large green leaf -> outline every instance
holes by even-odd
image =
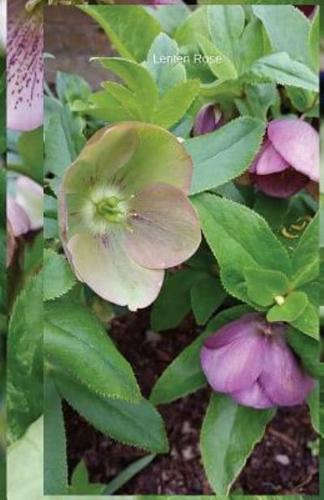
[[[193,198],[194,204],[198,210],[204,235],[221,268],[221,278],[224,286],[230,294],[252,305],[248,293],[245,272],[247,268],[278,271],[289,276],[291,264],[287,252],[272,232],[264,219],[250,209],[237,203],[209,194],[201,194]]]
[[[265,128],[264,123],[256,119],[248,117],[243,117],[232,121],[227,125],[212,133],[190,139],[185,142],[185,147],[192,158],[194,163],[194,168],[191,189],[191,194],[195,194],[206,190],[220,186],[242,174],[250,165],[260,146]]]
[[[113,45],[122,57],[141,62],[145,59],[148,51],[155,37],[160,33],[161,29],[159,22],[155,19],[145,10],[143,6],[128,5],[126,9],[123,5],[97,6],[99,5],[91,6],[79,6],[79,8],[95,19],[104,30],[110,39]]]
[[[288,54],[284,52],[278,52],[262,58],[255,62],[251,68],[251,74],[254,79],[256,77],[265,81],[272,81],[278,84],[296,87],[316,92],[318,92],[319,86],[318,76],[306,65],[290,58]]]
[[[207,326],[205,331],[200,335],[174,359],[162,374],[154,386],[151,394],[150,399],[154,404],[166,404],[185,396],[197,390],[202,387],[207,383],[200,364],[200,352],[205,338],[229,322],[238,318],[250,310],[245,306],[237,306],[221,312],[210,321]]]
[[[245,23],[245,13],[243,7],[239,5],[228,6],[224,5],[218,5],[216,6],[208,7],[207,13],[209,32],[216,48],[218,49],[234,63],[238,66],[240,54],[239,50],[240,38],[243,32]]]
[[[44,340],[46,360],[46,364],[51,371],[63,374],[97,394],[103,397],[109,397],[133,401],[139,401],[141,397],[135,377],[129,364],[124,357],[120,354],[95,316],[84,307],[76,304],[48,302],[45,309],[45,325]]]
[[[40,416],[43,410],[42,397],[43,399],[42,344],[43,325],[42,320],[43,315],[42,304],[42,273],[32,279],[18,297],[14,306],[9,325],[8,350],[7,395],[8,433],[9,443],[17,440],[34,420]]]
[[[260,441],[264,433],[266,426],[274,415],[274,410],[257,410],[239,405],[226,395],[216,394],[212,396],[208,410],[203,423],[201,435],[201,447],[203,462],[208,479],[212,487],[217,495],[228,495],[232,484],[245,464],[256,443]]]
[[[291,58],[307,64],[309,61],[308,42],[310,29],[310,24],[307,18],[298,10],[291,5],[283,5],[279,6],[267,5],[263,6],[253,6],[253,13],[261,20],[270,39],[272,47],[275,52],[287,52]]]
[[[105,434],[123,443],[135,446],[155,452],[163,453],[168,451],[168,444],[163,422],[162,418],[151,403],[144,399],[134,403],[103,397],[82,386],[78,383],[68,379],[60,374],[56,374],[55,378],[60,394],[87,420],[95,427]]]

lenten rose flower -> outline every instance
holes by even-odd
[[[61,237],[66,254],[78,278],[89,286],[101,297],[113,303],[128,307],[132,310],[146,307],[156,299],[162,285],[165,269],[181,264],[193,254],[200,244],[201,236],[197,214],[187,198],[192,176],[192,161],[179,141],[172,134],[157,126],[143,123],[129,122],[101,129],[92,137],[73,164],[68,168],[61,185],[59,198]]]
[[[43,121],[43,73],[44,69],[43,58],[43,31],[42,6],[40,0],[9,0],[8,5],[8,27],[7,50],[7,125],[11,130],[26,131],[39,127]]]
[[[193,130],[193,135],[196,136],[206,134],[214,131],[222,125],[222,120],[223,116],[222,112],[218,106],[214,104],[210,103],[203,106],[198,113],[195,119]]]
[[[25,176],[19,176],[15,184],[16,196],[7,195],[7,216],[12,232],[15,237],[18,237],[23,235],[30,231],[37,230],[41,228],[43,224],[43,191],[40,185]]]
[[[206,340],[201,352],[201,360],[202,368],[211,387],[217,392],[228,394],[237,402],[243,405],[259,409],[277,406],[291,406],[302,404],[307,396],[314,389],[314,380],[305,373],[298,359],[285,340],[286,325],[282,323],[268,323],[262,315],[255,313],[250,313],[224,326]]]
[[[252,179],[261,191],[270,196],[281,198],[286,198],[291,196],[299,191],[307,185],[309,181],[319,182],[319,134],[310,124],[300,119],[294,118],[288,118],[286,119],[278,119],[271,121],[268,125],[266,138],[257,156],[249,170]]]

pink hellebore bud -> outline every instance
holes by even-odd
[[[42,7],[39,0],[9,0],[8,6],[7,64],[7,125],[11,130],[26,131],[34,129],[40,126],[43,120],[43,40]]]
[[[73,164],[67,170],[61,186],[59,199],[61,236],[66,255],[79,279],[85,282],[100,296],[109,301],[123,306],[127,305],[130,310],[146,307],[154,301],[163,285],[164,269],[178,265],[188,259],[197,250],[201,239],[200,226],[196,212],[187,198],[192,178],[192,160],[175,136],[160,127],[144,123],[130,122],[101,129],[92,137]]]
[[[236,401],[243,405],[259,409],[277,406],[293,406],[303,403],[306,397],[314,387],[314,380],[305,373],[297,358],[284,339],[286,327],[283,323],[268,323],[262,315],[255,313],[250,313],[228,324],[206,340],[201,352],[201,358],[202,368],[209,383],[215,391],[228,394]]]
[[[207,104],[201,108],[196,117],[193,129],[193,135],[197,136],[212,132],[222,125],[222,113],[220,109],[217,105],[211,104]]]
[[[279,119],[271,121],[268,126],[267,132],[267,136],[256,158],[250,168],[250,173],[253,180],[262,192],[270,196],[281,198],[286,198],[291,196],[306,186],[310,180],[319,182],[319,135],[315,129],[309,124],[301,119],[293,118],[287,119]]]

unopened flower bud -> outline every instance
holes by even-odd
[[[213,104],[207,104],[201,108],[196,117],[193,130],[193,135],[197,136],[212,132],[218,128],[222,125],[223,117],[222,112],[218,106]]]

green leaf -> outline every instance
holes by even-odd
[[[205,331],[200,335],[174,359],[162,374],[154,386],[150,398],[151,402],[157,405],[170,403],[180,398],[192,393],[206,385],[206,379],[202,371],[200,361],[200,353],[204,340],[212,333],[213,333],[229,322],[239,318],[250,310],[245,306],[237,306],[232,308],[225,310],[215,316],[208,324]]]
[[[288,54],[284,52],[279,52],[259,59],[251,68],[251,74],[258,78],[268,81],[276,82],[277,84],[297,87],[316,92],[318,92],[319,84],[317,75],[304,64],[290,58]]]
[[[185,147],[193,159],[194,167],[191,189],[191,194],[195,194],[206,190],[220,186],[242,174],[248,168],[252,161],[260,146],[264,132],[265,126],[261,121],[248,117],[243,117],[232,121],[215,132],[190,139],[185,142]]]
[[[104,489],[104,494],[109,495],[113,495],[117,491],[135,476],[145,468],[153,461],[156,456],[155,454],[152,454],[141,458],[137,460],[127,467],[112,480]]]
[[[262,120],[266,120],[268,114],[269,108],[275,104],[278,99],[278,92],[275,83],[267,83],[269,84],[250,85],[246,85],[244,98],[236,98],[235,103],[241,114],[251,116]],[[281,200],[277,199],[280,203]]]
[[[72,113],[67,105],[63,105],[58,101],[47,98],[45,101],[45,118],[44,133],[45,137],[44,148],[44,169],[45,173],[50,172],[61,178],[66,168],[75,160],[85,143],[85,139],[83,132],[84,122],[80,117]]]
[[[66,449],[66,441],[63,414],[61,404],[61,399],[56,389],[54,382],[50,377],[46,377],[45,381],[44,402],[45,407],[44,424],[44,490],[46,495],[63,495],[67,494],[68,486],[68,479]]]
[[[74,470],[72,476],[71,480],[71,484],[69,488],[69,495],[99,495],[103,494],[105,489],[105,485],[98,483],[93,483],[89,482],[89,477],[87,468],[85,462],[81,460]]]
[[[188,81],[181,82],[167,90],[159,102],[154,112],[153,118],[152,122],[156,124],[168,129],[177,123],[182,118],[193,102],[196,97],[199,93],[200,87],[199,80],[186,80]]]
[[[243,7],[239,5],[232,6],[220,5],[207,7],[208,26],[210,35],[217,49],[219,50],[232,61],[237,68],[239,61],[239,41],[244,29],[245,19],[245,15]]]
[[[240,54],[241,58],[240,65],[243,72],[247,71],[254,62],[266,54],[267,49],[263,31],[262,23],[256,18],[252,18],[245,28],[242,36],[240,42]]]
[[[128,88],[134,95],[143,114],[142,118],[144,119],[150,120],[153,111],[158,101],[158,90],[156,84],[151,75],[146,69],[135,62],[120,58],[99,57],[92,60],[97,60],[101,63],[103,67],[111,71],[121,78]]]
[[[183,269],[172,274],[168,274],[166,279],[163,284],[161,291],[157,299],[154,303],[151,312],[151,325],[153,330],[157,332],[174,328],[179,325],[184,318],[189,312],[191,308],[191,304],[190,291],[192,286],[198,278],[205,274],[199,273],[189,269]]]
[[[287,333],[287,340],[290,345],[300,358],[303,364],[309,373],[314,377],[318,377],[321,371],[320,366],[320,349],[319,342],[310,336],[304,335],[300,332],[294,328],[290,326]]]
[[[255,268],[245,268],[244,273],[247,285],[247,293],[250,299],[255,303],[263,307],[273,304],[276,296],[281,296],[287,294],[289,287],[289,280],[284,274],[278,271],[266,270],[262,270]]]
[[[160,33],[153,42],[148,53],[147,59],[145,66],[150,72],[157,84],[161,95],[162,95],[169,89],[175,85],[186,80],[186,71],[184,66],[181,61],[177,61],[177,56],[179,56],[179,48],[176,42],[164,33]]]
[[[289,276],[290,272],[290,261],[287,252],[274,235],[263,218],[250,209],[239,204],[210,194],[202,194],[193,198],[194,204],[198,210],[204,235],[221,268],[221,280],[226,290],[231,294],[241,300],[251,304],[247,291],[245,276],[245,270],[249,268],[278,271]]]
[[[129,364],[118,351],[95,316],[82,306],[76,304],[60,303],[53,302],[46,305],[45,314],[45,335],[44,340],[46,360],[46,364],[52,372],[64,374],[95,393],[104,397],[110,397],[132,401],[138,401],[141,397],[135,377]]]
[[[41,184],[43,180],[43,127],[42,127],[26,132],[21,134],[18,140],[17,147],[22,160],[22,164],[19,169],[20,173],[32,178],[37,182]]]
[[[236,478],[242,469],[257,442],[259,442],[263,436],[266,426],[274,415],[274,410],[257,410],[239,405],[232,400],[227,396],[219,394],[214,394],[211,399],[203,424],[201,434],[201,448],[204,467],[210,484],[217,495],[228,495],[231,487]]]
[[[308,397],[307,399],[308,407],[309,405],[310,414],[312,425],[315,431],[323,437],[323,434],[321,433],[320,424],[320,395],[319,386],[318,382],[317,382],[315,387]]]
[[[103,29],[110,39],[112,44],[122,57],[140,62],[144,60],[151,45],[156,36],[160,33],[161,29],[159,22],[152,17],[142,6],[128,5],[126,9],[121,5],[100,6],[91,6],[87,5],[78,7],[96,20]]]
[[[296,291],[291,293],[285,298],[283,298],[284,302],[282,305],[276,305],[271,308],[267,314],[267,320],[270,322],[292,322],[298,319],[298,317],[302,315],[308,303],[307,295],[304,292]]]
[[[197,35],[197,39],[200,47],[204,55],[208,59],[207,63],[212,72],[218,79],[221,82],[237,78],[238,74],[236,69],[232,61],[218,50],[208,38],[202,35]]]
[[[78,75],[74,74],[66,73],[58,71],[56,75],[56,91],[59,98],[62,103],[66,103],[73,104],[74,101],[79,100],[85,100],[90,96],[91,90],[89,85],[86,80]]]
[[[224,301],[227,295],[219,279],[213,276],[206,276],[194,284],[191,289],[191,303],[193,312],[198,325],[204,325],[209,319],[212,314]]]
[[[260,6],[252,6],[254,13],[262,22],[271,42],[272,47],[275,52],[286,52],[293,59],[307,64],[309,60],[308,47],[308,41],[310,29],[310,24],[307,18],[298,10],[294,6],[290,5],[270,6],[272,5]]]
[[[42,342],[43,328],[42,319],[43,315],[42,300],[42,275],[38,274],[30,280],[28,284],[19,295],[14,306],[9,324],[8,351],[7,394],[8,436],[10,442],[16,441],[26,430],[30,424],[40,416],[43,410],[43,375]]]
[[[308,302],[303,312],[296,320],[292,322],[292,325],[304,333],[318,340],[319,332],[319,306],[320,290],[319,283],[312,282],[305,285],[299,288],[299,291],[304,292],[308,298]]]
[[[154,452],[163,453],[168,451],[168,446],[167,439],[162,418],[152,405],[147,400],[143,399],[136,403],[131,403],[124,401],[114,399],[110,399],[96,394],[78,383],[68,379],[60,374],[56,374],[55,379],[60,393],[69,403],[73,407],[87,420],[97,429],[107,435],[123,443],[139,447]]]
[[[31,499],[36,500],[44,500],[43,483],[43,417],[40,418],[32,423],[23,437],[9,447],[7,451],[7,498],[11,500]]]
[[[76,281],[70,267],[63,256],[58,254],[52,250],[47,250],[46,248],[44,255],[44,297],[45,301],[52,300],[61,296],[68,292],[74,285]]]
[[[293,276],[292,280],[295,287],[306,284],[316,279],[317,280],[319,276],[319,212],[309,224],[303,234],[292,256]]]
[[[320,53],[319,48],[320,38],[319,40],[320,32],[320,10],[318,7],[316,14],[311,21],[311,28],[309,34],[309,56],[313,70],[318,72],[319,68],[320,60]]]

